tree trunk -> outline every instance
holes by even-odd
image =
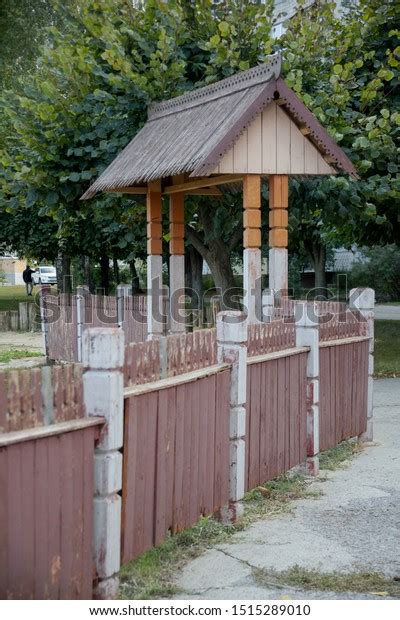
[[[64,250],[60,249],[56,260],[57,282],[58,293],[72,293],[71,261],[70,257],[66,254]]]
[[[137,273],[135,261],[134,260],[129,263],[131,277],[132,295],[141,293],[140,283],[138,273]]]
[[[192,308],[199,309],[203,307],[203,291],[204,293],[203,284],[203,258],[193,245],[188,245],[185,257],[185,276],[187,292],[190,296],[192,301]]]
[[[230,251],[222,241],[213,241],[209,241],[209,251],[207,257],[207,262],[210,268],[218,294],[221,295],[221,305],[222,309],[239,309],[240,305],[237,299],[238,291],[235,284],[234,276],[230,259]]]
[[[313,243],[312,247],[311,256],[312,263],[314,268],[315,276],[315,299],[327,299],[326,274],[326,250],[324,246],[318,243]]]
[[[113,257],[113,268],[115,284],[117,287],[120,283],[120,275],[118,262],[117,258]]]
[[[104,292],[105,296],[109,294],[109,259],[107,255],[102,255],[100,258],[101,284],[101,288]]]
[[[90,257],[86,255],[81,255],[81,267],[83,275],[83,284],[93,295],[94,291],[93,280],[91,274],[91,268]]]

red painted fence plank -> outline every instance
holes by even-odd
[[[322,451],[335,446],[345,439],[359,435],[366,430],[367,412],[368,353],[369,344],[367,340],[320,347],[320,450]]]
[[[271,479],[306,460],[306,353],[300,353],[295,355],[248,364],[247,375],[247,423],[246,446],[246,486],[248,490]]]
[[[126,563],[151,546],[160,544],[170,532],[175,532],[195,524],[203,514],[209,514],[228,503],[229,460],[229,369],[211,376],[198,379],[185,384],[128,398],[126,402],[122,506],[123,531],[122,540],[122,564]]]
[[[95,431],[93,427],[81,430],[10,445],[0,449],[0,598],[39,598],[71,598],[90,599],[92,595],[92,551],[93,469],[93,458]]]

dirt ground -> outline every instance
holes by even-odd
[[[43,338],[41,332],[22,332],[9,331],[5,332],[0,332],[0,349],[10,349],[14,348],[19,349],[24,349],[38,351],[43,351]]]

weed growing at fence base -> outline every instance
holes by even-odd
[[[43,353],[29,350],[14,349],[0,350],[0,363],[8,363],[14,360],[26,358],[39,357],[43,356]]]
[[[232,535],[240,531],[253,522],[263,518],[271,518],[291,509],[291,500],[308,498],[315,499],[321,496],[322,491],[314,488],[316,482],[325,480],[307,476],[291,471],[248,492],[244,499],[245,515],[234,525],[224,525],[211,517],[203,518],[193,527],[170,537],[161,545],[148,551],[122,568],[120,572],[121,583],[119,596],[123,599],[146,599],[169,598],[178,592],[173,582],[174,574],[187,562],[202,554],[206,549],[223,542],[227,542]],[[320,458],[327,464],[326,469],[335,469],[360,451],[359,443],[352,441],[346,441],[339,446],[322,454]]]
[[[325,573],[314,570],[305,569],[296,565],[285,571],[276,571],[265,569],[253,569],[253,575],[256,581],[259,585],[281,587],[289,586],[298,589],[307,590],[374,594],[378,596],[392,596],[397,598],[400,594],[400,582],[376,572],[365,572],[343,573],[335,572]]]
[[[242,529],[243,525],[239,524],[231,525],[224,525],[210,517],[204,517],[195,526],[170,537],[161,545],[148,551],[122,568],[120,572],[121,583],[119,596],[123,599],[146,599],[167,598],[178,592],[173,583],[173,575],[185,562],[198,556],[207,548],[212,545],[224,542],[234,533]]]
[[[210,517],[201,519],[194,527],[170,537],[161,545],[148,551],[121,569],[120,574],[121,581],[120,592],[120,598],[127,599],[152,599],[169,597],[178,592],[173,584],[174,573],[188,561],[198,556],[211,546],[223,542],[227,542],[234,533],[241,531],[249,524],[260,518],[270,517],[288,509],[290,500],[299,498],[320,496],[320,492],[311,491],[308,487],[313,480],[299,474],[288,473],[248,493],[245,498],[245,513],[243,518],[233,525],[225,525]]]
[[[363,450],[363,445],[360,441],[350,439],[342,442],[342,443],[335,447],[322,452],[319,459],[320,463],[320,469],[325,470],[332,470],[340,469],[347,466],[349,460],[358,454]]]
[[[317,479],[304,476],[298,473],[288,472],[271,481],[257,487],[246,494],[244,499],[245,509],[244,519],[245,524],[250,523],[255,520],[261,518],[272,517],[290,509],[290,501],[303,498],[318,498],[322,493],[320,490],[310,489],[310,485]]]

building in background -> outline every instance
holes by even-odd
[[[22,285],[24,284],[22,276],[22,272],[25,270],[26,262],[10,255],[5,256],[0,256],[0,285]]]

